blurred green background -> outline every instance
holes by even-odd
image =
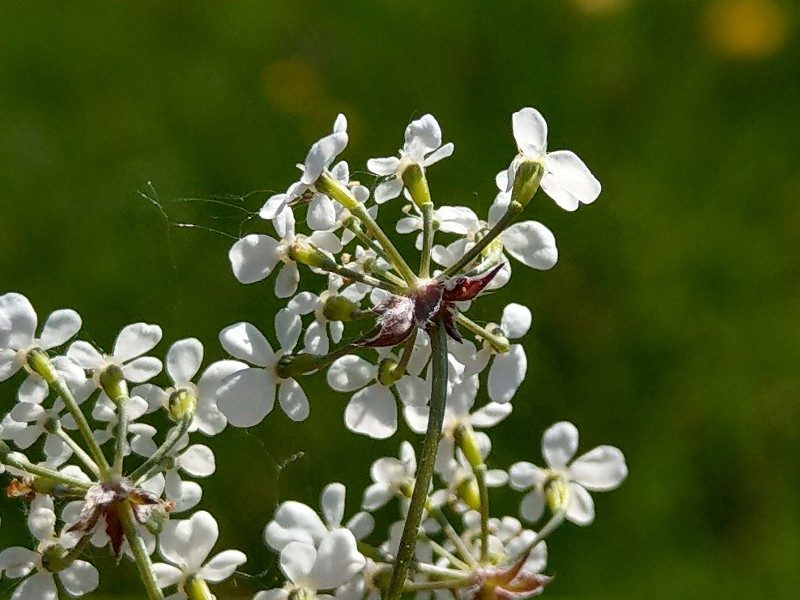
[[[618,492],[596,496],[598,521],[587,529],[566,525],[550,542],[551,598],[795,598],[800,591],[800,409],[800,51],[797,6],[788,0],[682,0],[418,1],[359,0],[327,2],[3,3],[0,24],[0,290],[28,295],[41,317],[65,305],[79,310],[85,323],[81,336],[109,349],[121,326],[142,319],[163,326],[162,356],[171,341],[193,335],[205,342],[208,361],[224,356],[215,337],[222,327],[242,319],[268,329],[280,304],[271,299],[272,281],[244,287],[230,274],[226,252],[240,231],[270,231],[252,215],[268,195],[286,188],[311,142],[328,132],[337,111],[348,115],[351,137],[345,156],[358,179],[372,181],[363,171],[366,158],[395,154],[408,121],[431,111],[457,150],[429,172],[433,195],[442,203],[467,204],[483,215],[495,192],[493,177],[514,155],[509,115],[523,106],[537,106],[550,123],[550,147],[576,150],[604,184],[597,203],[568,215],[541,195],[527,210],[555,232],[562,257],[553,272],[517,270],[511,284],[476,305],[477,319],[496,320],[504,303],[520,300],[532,309],[535,323],[526,341],[530,375],[514,400],[515,413],[495,432],[491,466],[507,467],[516,460],[540,461],[539,436],[554,421],[568,419],[580,427],[583,451],[605,442],[624,449],[631,476]],[[250,557],[243,570],[275,585],[274,556],[261,542],[261,532],[277,502],[294,498],[317,506],[320,489],[331,480],[349,485],[348,514],[356,510],[374,458],[397,453],[400,437],[379,443],[350,435],[341,422],[347,396],[328,392],[319,377],[305,387],[312,398],[311,418],[292,424],[279,409],[253,431],[229,430],[210,444],[218,453],[218,472],[206,482],[204,503],[220,522],[219,550],[236,546]],[[90,598],[141,597],[130,562],[116,570],[102,550],[101,589]],[[23,541],[21,507],[2,498],[0,547]],[[219,597],[252,597],[256,583],[243,575]],[[497,510],[515,511],[518,494],[498,492]],[[3,386],[3,413],[13,403],[13,386]],[[0,598],[11,596],[13,581],[1,581]],[[381,527],[395,514],[386,510]]]

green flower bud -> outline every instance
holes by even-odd
[[[418,163],[411,163],[403,170],[402,177],[404,183],[416,205],[420,207],[424,204],[432,204],[428,185],[424,170]]]
[[[387,359],[383,359],[379,365],[377,380],[383,385],[388,387],[397,382],[402,377],[403,373],[397,373],[397,368],[398,364],[394,359],[388,358]]]
[[[471,508],[475,510],[480,510],[481,505],[479,488],[474,477],[464,478],[458,485],[457,490],[457,496],[460,499]]]
[[[467,425],[461,425],[456,428],[454,436],[456,442],[467,460],[472,467],[476,468],[484,464],[477,438],[471,426]]]
[[[28,351],[27,357],[27,363],[31,370],[39,375],[49,384],[56,380],[57,374],[51,362],[47,353],[38,348],[34,348]]]
[[[518,165],[516,171],[512,189],[511,198],[512,202],[517,201],[523,208],[527,205],[533,197],[539,187],[541,179],[544,173],[543,165],[539,161],[528,159],[524,159]]]
[[[330,259],[326,254],[311,244],[301,239],[296,239],[292,245],[288,248],[288,254],[291,259],[301,264],[319,268],[325,265]]]
[[[361,311],[359,305],[348,299],[342,296],[331,296],[326,299],[323,308],[323,314],[326,319],[333,321],[351,321],[357,318]]]
[[[309,354],[301,353],[299,354],[291,354],[281,357],[276,366],[275,371],[278,377],[282,379],[290,379],[317,369],[317,361],[319,357]]]
[[[112,364],[106,367],[101,373],[99,377],[99,383],[108,396],[113,402],[117,403],[119,398],[128,396],[127,386],[122,369],[117,365]]]

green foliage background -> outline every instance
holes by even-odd
[[[467,204],[483,215],[494,194],[493,177],[514,155],[509,115],[522,106],[537,106],[551,125],[550,147],[576,150],[605,185],[599,202],[568,215],[540,196],[528,210],[556,233],[562,258],[553,272],[518,271],[509,286],[476,305],[478,318],[496,321],[505,302],[520,301],[532,308],[535,323],[527,339],[530,376],[514,400],[515,412],[494,436],[493,467],[540,458],[538,436],[555,420],[568,419],[579,425],[584,451],[602,442],[618,445],[627,456],[631,476],[618,492],[596,496],[598,519],[588,530],[566,525],[550,543],[551,598],[795,598],[800,588],[800,464],[798,457],[800,334],[800,65],[796,8],[789,1],[744,0],[779,11],[771,30],[777,41],[765,51],[738,54],[714,39],[731,28],[720,16],[739,0],[657,2],[641,0],[506,1],[353,0],[342,2],[276,2],[5,3],[0,10],[0,291],[24,292],[43,317],[56,307],[74,307],[85,319],[82,335],[109,349],[121,326],[142,319],[163,326],[162,354],[173,340],[194,335],[207,345],[207,362],[223,356],[215,338],[222,327],[244,319],[268,329],[280,304],[270,297],[273,281],[246,287],[235,282],[226,260],[231,236],[263,226],[249,218],[271,192],[285,189],[310,143],[325,133],[340,110],[350,118],[351,143],[344,157],[363,181],[366,158],[394,154],[409,120],[431,111],[457,151],[429,172],[433,194],[442,203]],[[211,444],[218,453],[218,472],[206,483],[204,504],[220,521],[220,550],[235,545],[247,552],[249,574],[273,568],[261,583],[275,584],[274,558],[261,543],[261,531],[278,501],[296,499],[314,504],[326,483],[339,480],[350,486],[349,509],[355,511],[373,459],[397,452],[399,438],[375,443],[346,433],[341,416],[347,397],[327,391],[320,377],[306,388],[313,402],[310,420],[298,426],[278,410],[252,431],[229,430]],[[131,563],[116,569],[101,551],[104,567],[98,597],[141,597]],[[0,547],[23,540],[21,507],[1,499]],[[255,583],[243,575],[219,597],[252,597]],[[759,20],[745,18],[731,39],[746,41]],[[497,510],[515,511],[518,495],[499,492]],[[0,400],[4,413],[13,401],[13,387],[5,385]],[[14,583],[1,581],[0,598],[10,596]],[[395,514],[381,512],[383,528]]]

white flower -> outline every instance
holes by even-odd
[[[327,300],[335,295],[342,283],[342,278],[330,274],[328,288],[318,295],[307,291],[297,294],[282,311],[286,313],[285,317],[290,321],[290,329],[298,331],[303,328],[299,316],[314,313],[314,321],[306,328],[304,336],[304,352],[317,355],[323,355],[328,353],[331,339],[335,344],[341,341],[344,329],[342,321],[331,321],[325,315],[325,308]]]
[[[345,148],[348,142],[347,121],[343,114],[338,114],[333,126],[333,132],[314,143],[308,153],[304,165],[298,165],[302,172],[300,180],[290,185],[286,192],[282,194],[277,194],[268,199],[260,211],[261,218],[271,220],[281,214],[289,203],[302,196],[310,190],[313,194],[308,214],[308,224],[312,229],[327,230],[332,226],[335,220],[335,211],[334,204],[330,198],[324,194],[318,192],[314,187],[315,182]]]
[[[233,356],[255,366],[236,371],[223,381],[217,393],[217,405],[231,424],[237,427],[252,427],[261,422],[274,406],[276,385],[280,404],[285,413],[294,421],[302,421],[309,415],[309,404],[305,394],[297,381],[292,378],[283,379],[275,371],[282,354],[291,352],[297,340],[296,332],[292,331],[285,315],[279,312],[275,320],[275,330],[282,348],[276,353],[262,333],[250,323],[241,322],[223,329],[220,335],[220,341],[224,349]]]
[[[402,174],[409,165],[416,164],[423,168],[427,167],[452,154],[454,147],[452,143],[442,145],[440,125],[432,115],[427,114],[419,119],[411,122],[405,130],[405,142],[403,147],[400,151],[400,158],[394,157],[369,159],[366,166],[372,173],[389,178],[378,185],[374,192],[375,201],[380,204],[400,195],[404,185]]]
[[[81,326],[81,319],[77,312],[68,308],[55,311],[49,315],[42,329],[40,338],[34,338],[39,317],[26,297],[20,294],[11,292],[0,296],[0,382],[8,379],[27,364],[27,356],[29,351],[37,347],[45,351],[64,343],[78,332]],[[39,404],[48,394],[48,385],[38,374],[30,373],[19,389],[18,395],[19,401]]]
[[[624,481],[628,472],[623,454],[618,448],[611,446],[599,446],[570,462],[578,447],[578,432],[575,426],[568,422],[558,422],[545,431],[542,440],[542,453],[549,468],[542,469],[527,462],[520,462],[512,465],[509,471],[511,487],[519,491],[533,488],[522,500],[520,510],[523,517],[532,522],[539,520],[544,510],[548,485],[566,485],[565,496],[567,503],[566,518],[579,525],[589,525],[594,519],[594,504],[589,491],[607,491],[615,489]]]
[[[537,110],[527,107],[513,114],[512,119],[513,134],[521,154],[512,163],[508,171],[508,186],[506,191],[510,191],[518,167],[521,162],[528,160],[540,162],[545,170],[539,186],[562,208],[569,211],[575,211],[580,203],[587,204],[594,202],[601,192],[601,185],[580,158],[571,151],[561,150],[548,153],[546,149],[547,143],[547,123]]]
[[[275,282],[275,295],[280,298],[291,297],[296,291],[301,277],[296,261],[290,257],[292,247],[297,243],[306,243],[329,253],[338,253],[341,249],[341,243],[334,233],[326,231],[316,231],[310,236],[295,233],[295,219],[291,208],[287,207],[274,218],[273,224],[280,241],[261,234],[249,234],[234,243],[229,252],[229,257],[235,277],[242,283],[247,284],[258,282],[266,278],[280,262],[284,263]]]
[[[433,224],[436,231],[461,235],[466,235],[472,231],[476,231],[480,225],[479,219],[471,209],[461,206],[443,206],[433,210]],[[418,250],[422,250],[423,234],[423,220],[420,210],[415,203],[409,205],[416,214],[399,219],[396,225],[397,232],[402,234],[420,231],[415,240],[415,246]]]
[[[495,403],[506,403],[510,401],[524,379],[527,369],[527,360],[524,348],[521,344],[510,344],[508,352],[497,353],[488,341],[484,341],[483,348],[476,352],[473,344],[466,343],[459,346],[453,345],[450,351],[465,368],[465,376],[482,372],[491,361],[487,385],[489,398]],[[521,304],[511,303],[504,308],[499,326],[492,324],[488,325],[489,330],[496,329],[508,340],[518,339],[527,333],[531,325],[532,319],[530,310]]]
[[[426,401],[429,396],[430,383],[413,373],[406,373],[397,381],[387,385],[382,382],[381,367],[355,355],[347,355],[336,360],[329,369],[327,375],[328,384],[332,389],[342,392],[350,392],[355,391],[346,408],[344,417],[347,428],[354,432],[378,439],[384,439],[394,434],[397,429],[397,404],[391,388],[394,387],[405,405],[411,405]]]
[[[164,558],[172,564],[158,563],[152,565],[160,588],[178,584],[178,591],[166,600],[175,600],[189,598],[184,587],[189,579],[197,578],[214,583],[220,582],[231,576],[239,565],[243,564],[247,559],[243,553],[237,550],[227,550],[219,553],[207,561],[208,555],[218,539],[218,526],[212,515],[204,511],[199,511],[186,520],[175,521],[171,520],[165,525],[159,539],[160,551]]]
[[[441,473],[452,468],[451,462],[455,456],[455,433],[461,427],[487,428],[495,425],[507,417],[511,412],[511,405],[491,402],[475,411],[470,413],[476,399],[479,383],[477,374],[462,373],[450,376],[441,440],[436,461],[436,469]],[[426,406],[409,406],[405,408],[404,415],[410,428],[417,433],[425,433],[427,426],[430,408]],[[450,374],[457,371],[456,365],[451,365]],[[464,346],[475,348],[471,343],[465,341]]]
[[[294,541],[304,542],[316,546],[321,543],[328,531],[332,531],[343,527],[342,522],[344,516],[346,487],[339,483],[332,483],[325,487],[321,495],[320,502],[324,522],[312,508],[299,502],[289,501],[283,502],[276,510],[272,521],[267,524],[264,534],[267,544],[279,552],[290,543]],[[374,525],[374,519],[368,513],[359,512],[343,526],[352,532],[356,539],[360,540],[370,533]]]
[[[52,508],[52,499],[48,496],[38,494],[32,503],[28,519],[28,527],[39,543],[36,551],[20,547],[11,547],[0,552],[0,573],[4,572],[5,576],[13,579],[26,577],[11,596],[11,600],[57,600],[58,592],[54,574],[47,570],[43,556],[57,550],[57,546],[67,549],[75,545],[77,536],[66,534],[59,537],[55,532],[56,516]],[[56,574],[65,591],[72,597],[78,597],[93,591],[99,583],[99,574],[95,567],[83,560],[77,559]]]
[[[370,511],[374,511],[382,507],[394,497],[406,498],[403,489],[414,489],[417,464],[414,449],[408,441],[402,441],[400,449],[399,458],[389,457],[380,458],[373,463],[370,470],[370,476],[374,482],[365,490],[361,508]]]
[[[124,327],[115,340],[112,355],[102,355],[95,348],[85,341],[77,341],[71,344],[66,355],[82,368],[93,371],[96,384],[100,388],[99,380],[100,376],[105,369],[113,365],[120,367],[126,380],[135,383],[141,383],[150,379],[161,372],[162,364],[160,360],[154,357],[141,355],[151,350],[160,342],[162,335],[161,328],[157,325],[142,323],[136,323]]]
[[[367,559],[357,550],[356,539],[348,529],[336,529],[325,534],[318,547],[305,542],[294,541],[285,546],[281,552],[279,564],[282,571],[288,580],[283,588],[257,593],[253,600],[288,600],[294,593],[304,592],[298,595],[328,599],[333,596],[315,593],[321,590],[332,590],[346,583],[364,568]]]

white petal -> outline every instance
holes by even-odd
[[[363,387],[375,377],[376,367],[361,357],[354,355],[346,355],[333,362],[327,373],[327,380],[330,387],[335,390],[342,392],[354,391]]]
[[[478,428],[484,428],[493,426],[505,419],[512,411],[512,403],[501,403],[491,402],[472,414],[471,419],[473,427]]]
[[[327,231],[316,231],[307,238],[307,242],[324,251],[335,254],[341,251],[342,247],[339,238],[331,232]]]
[[[300,279],[300,273],[296,263],[292,262],[288,262],[281,267],[275,282],[275,295],[279,298],[287,298],[293,296],[297,289]]]
[[[170,487],[169,491],[165,493],[165,498],[176,503],[172,513],[175,514],[189,510],[198,505],[202,498],[202,487],[194,481],[184,481],[175,476],[174,481],[175,485]]]
[[[359,540],[363,539],[373,531],[375,524],[374,518],[368,513],[362,511],[353,516],[346,524],[346,528],[351,531],[358,541]]]
[[[539,222],[533,221],[525,221],[511,226],[501,234],[500,238],[509,254],[527,266],[537,269],[544,270],[552,268],[557,263],[558,253],[555,238],[551,231]]]
[[[384,387],[376,384],[355,393],[346,407],[344,417],[347,428],[354,432],[363,434],[376,439],[384,439],[389,437],[397,430],[397,411],[396,402],[390,391]]]
[[[520,505],[520,513],[523,518],[531,522],[536,522],[543,515],[545,504],[545,497],[536,490],[533,490],[524,496]]]
[[[516,339],[521,337],[527,333],[530,328],[532,320],[531,312],[526,306],[515,303],[510,303],[504,308],[500,325],[502,330],[509,339]]]
[[[454,233],[463,235],[478,228],[479,224],[479,220],[471,208],[460,206],[442,206],[435,211],[435,217],[440,223],[440,230],[444,232]]]
[[[160,537],[160,547],[162,555],[169,561],[176,565],[185,565],[189,572],[197,572],[215,544],[218,538],[218,527],[214,518],[207,511],[198,511],[187,520],[170,521],[165,525],[164,530]]]
[[[358,552],[356,539],[351,532],[345,529],[338,529],[327,534],[319,546],[318,557],[311,571],[311,577],[318,590],[332,589],[345,583],[365,566],[366,562],[365,558]]]
[[[383,506],[391,500],[394,495],[391,488],[385,484],[381,483],[374,483],[366,488],[362,502],[362,509],[373,511]]]
[[[279,400],[281,407],[286,415],[291,419],[296,422],[304,421],[309,415],[309,405],[307,397],[299,383],[293,379],[289,379],[281,382],[279,389]]]
[[[17,351],[9,348],[0,349],[0,381],[5,381],[11,377],[22,368],[20,364],[16,359]]]
[[[290,206],[278,214],[276,216],[273,220],[273,226],[279,238],[285,243],[290,243],[295,237],[295,222],[294,214]]]
[[[190,382],[199,370],[203,359],[203,347],[201,342],[195,338],[187,338],[175,342],[170,348],[167,354],[167,371],[170,377],[176,386],[183,386]]]
[[[391,179],[378,184],[374,191],[374,199],[376,203],[381,204],[400,195],[404,185],[403,181],[399,179]]]
[[[220,342],[224,349],[233,356],[237,358],[258,366],[265,367],[272,364],[275,360],[275,356],[270,345],[262,333],[252,324],[245,322],[240,322],[222,329],[219,336]]]
[[[17,547],[10,547],[0,552],[0,573],[4,572],[5,576],[16,579],[28,575],[40,558],[39,554],[27,548]]]
[[[407,127],[405,131],[405,142],[404,149],[414,160],[421,161],[424,155],[440,146],[442,138],[440,126],[432,114],[426,114],[419,119],[412,121]]]
[[[403,413],[406,421],[410,429],[416,433],[421,434],[426,432],[429,415],[429,409],[427,405],[425,406],[405,406]]]
[[[196,477],[206,477],[214,473],[215,469],[215,458],[211,449],[204,445],[200,444],[193,444],[181,453],[179,460],[180,467],[188,473]]]
[[[267,544],[275,550],[280,551],[291,542],[296,541],[302,542],[312,545],[317,545],[327,532],[325,525],[315,511],[306,505],[295,501],[286,501],[281,504],[275,512],[273,520],[268,523],[264,533]]]
[[[279,562],[281,569],[288,579],[296,584],[303,585],[311,582],[309,576],[314,565],[317,555],[316,549],[311,545],[301,542],[294,541],[285,546],[281,552]]]
[[[435,151],[426,157],[422,163],[424,167],[430,166],[443,159],[451,156],[454,150],[454,143],[447,143],[439,148]]]
[[[42,571],[36,573],[22,582],[17,588],[11,598],[11,600],[57,600],[57,590],[54,579],[52,574],[46,571]]]
[[[513,134],[519,150],[527,156],[536,159],[540,157],[546,151],[547,135],[547,125],[542,115],[535,109],[527,107],[515,112],[512,116],[512,124]]]
[[[152,566],[157,581],[160,588],[164,588],[178,583],[183,576],[182,571],[174,566],[164,563],[154,563]]]
[[[329,347],[329,342],[326,327],[317,321],[313,321],[307,328],[304,338],[304,352],[316,355],[324,355],[328,353]]]
[[[496,355],[491,366],[488,379],[488,395],[494,402],[503,403],[511,400],[525,376],[527,368],[527,361],[524,349],[520,344],[514,344],[510,346],[509,352]]]
[[[340,526],[344,515],[346,490],[345,486],[340,483],[332,483],[325,487],[321,495],[321,508],[326,521],[333,528]]]
[[[420,217],[412,216],[414,217],[403,217],[398,220],[395,227],[396,231],[401,234],[406,234],[414,232],[420,229],[422,224]]]
[[[70,345],[67,351],[67,356],[82,368],[89,370],[94,369],[104,364],[103,356],[92,346],[88,342],[82,341],[76,341]]]
[[[369,159],[367,162],[367,169],[372,173],[379,176],[387,176],[395,174],[400,167],[401,161],[396,157],[388,157],[384,158],[379,158]]]
[[[545,162],[546,172],[541,181],[541,188],[562,208],[571,212],[578,208],[579,203],[588,204],[594,202],[601,192],[601,185],[581,159],[571,151],[557,151],[548,154]]]
[[[30,374],[21,385],[18,391],[18,398],[20,402],[35,404],[40,404],[48,395],[49,388],[46,382],[39,375]]]
[[[82,596],[96,589],[99,583],[99,573],[95,567],[86,561],[80,560],[76,560],[67,568],[59,572],[59,578],[66,592],[72,596]]]
[[[132,358],[140,356],[152,349],[159,343],[162,337],[162,329],[157,325],[142,323],[136,323],[124,327],[119,334],[114,344],[113,357],[120,362],[125,362]]]
[[[200,571],[199,576],[208,581],[215,582],[219,582],[225,580],[233,574],[238,566],[246,562],[247,558],[243,552],[236,550],[226,550],[216,555],[207,562]]]
[[[556,469],[563,469],[574,455],[577,449],[579,437],[577,428],[571,423],[566,421],[556,423],[544,432],[542,440],[542,453],[549,467]]]
[[[570,466],[569,472],[572,479],[590,491],[606,491],[614,489],[620,485],[627,476],[628,472],[623,453],[616,447],[603,445],[597,447],[576,459]]]
[[[332,229],[336,222],[336,212],[334,203],[328,196],[320,193],[315,193],[310,203],[307,214],[307,224],[313,230],[326,231]]]
[[[348,141],[348,136],[346,131],[338,131],[325,137],[313,144],[307,156],[304,167],[304,173],[301,180],[304,184],[311,185],[318,179],[324,169],[328,167],[343,150],[346,146]]]
[[[263,369],[251,368],[239,371],[228,377],[219,388],[217,403],[219,409],[227,418],[231,425],[238,427],[252,427],[261,422],[272,409],[274,405],[275,387],[274,377]]]
[[[421,378],[410,375],[406,375],[399,380],[395,386],[404,405],[411,406],[425,404],[428,402],[430,395],[430,382]]]
[[[279,243],[269,236],[257,234],[249,234],[234,243],[229,252],[229,258],[234,275],[240,283],[249,284],[262,280],[270,274],[276,265],[279,259],[278,249]]]
[[[287,194],[281,193],[272,196],[268,199],[259,211],[259,216],[265,220],[271,220],[285,208],[287,204],[291,199]]]
[[[319,301],[319,297],[311,292],[305,291],[299,293],[288,302],[287,309],[301,315],[305,315],[314,311]]]
[[[17,350],[27,347],[33,341],[38,320],[35,311],[27,298],[20,294],[12,292],[0,296],[0,347],[11,348]]]
[[[122,370],[125,378],[129,381],[135,383],[141,383],[146,381],[159,374],[162,369],[162,364],[160,360],[154,357],[141,357],[133,360],[124,365]]]
[[[547,475],[542,469],[528,462],[523,461],[513,464],[509,469],[509,474],[510,478],[509,483],[511,488],[517,491],[523,491],[528,489],[545,480]]]
[[[295,312],[285,307],[276,313],[274,323],[275,330],[281,349],[291,351],[295,346],[302,330],[302,323],[299,315]]]
[[[43,349],[49,349],[60,345],[64,343],[78,332],[81,326],[81,319],[76,311],[69,309],[62,309],[52,312],[45,322],[40,340],[40,344]]]
[[[569,483],[570,497],[570,502],[567,510],[566,519],[578,525],[585,526],[591,524],[595,516],[593,500],[589,492],[577,483]]]

